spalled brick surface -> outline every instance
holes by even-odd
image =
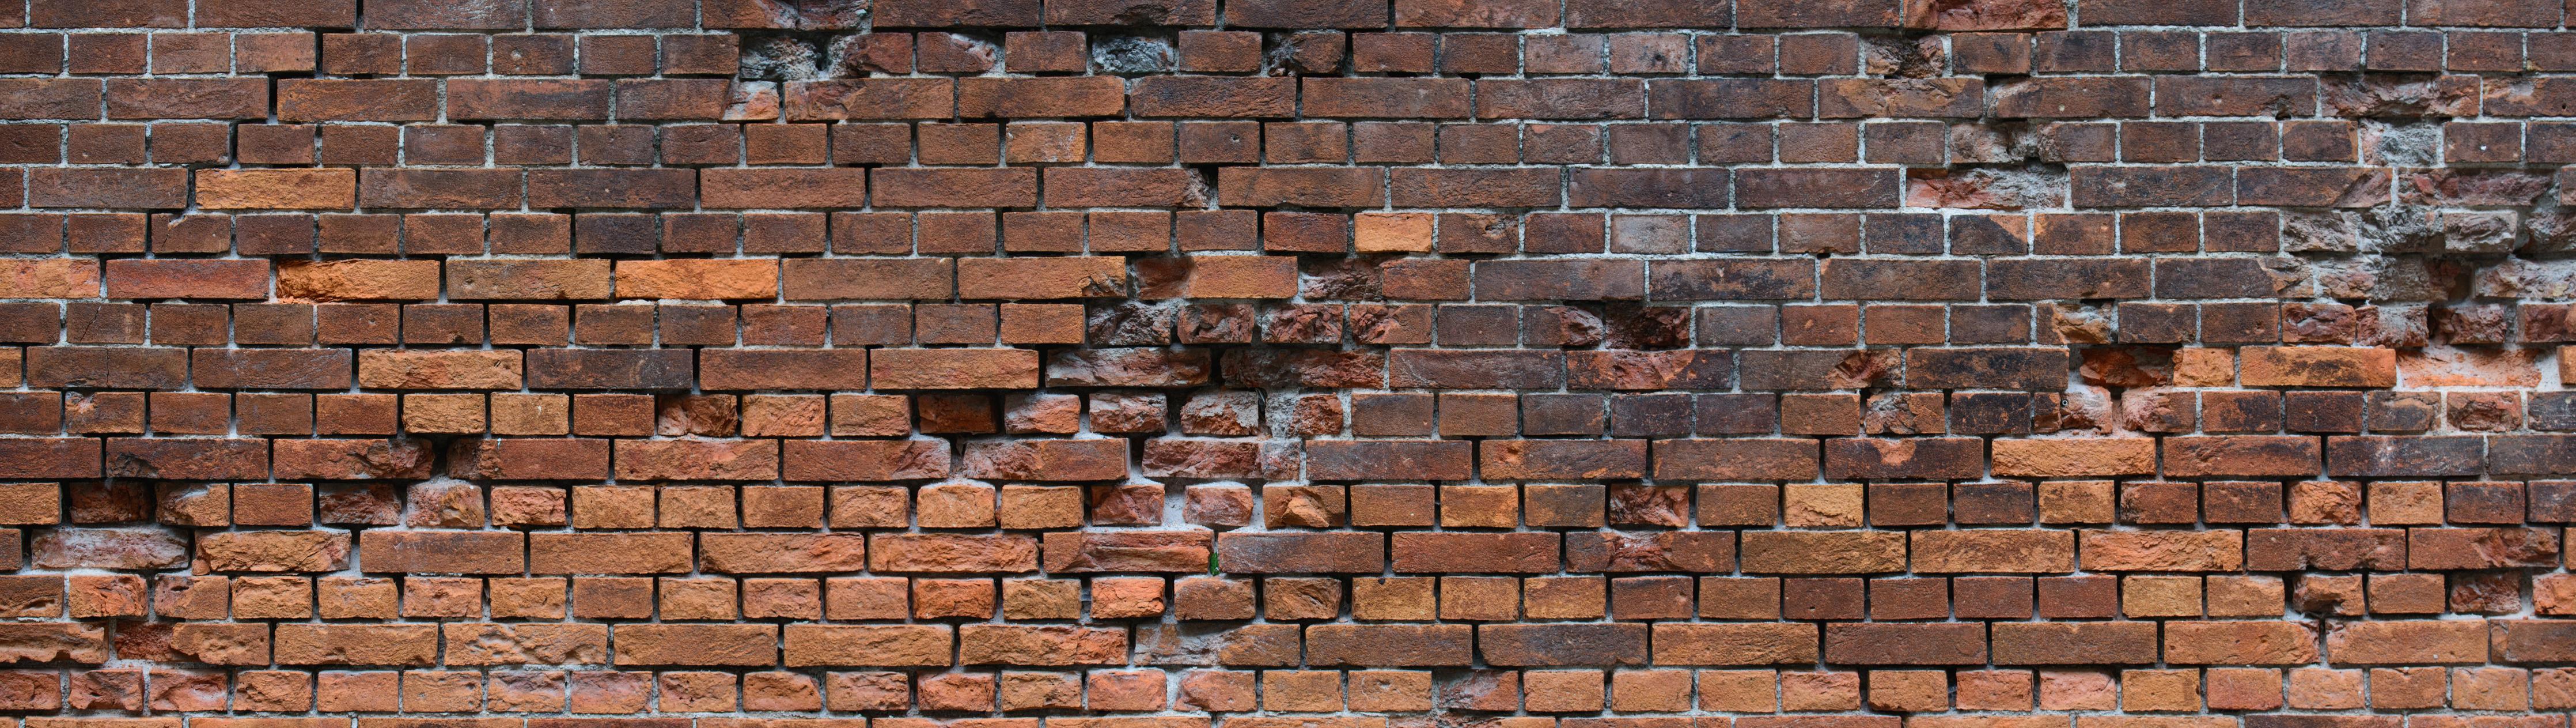
[[[34,0],[0,9],[0,713],[25,728],[1542,728],[2563,728],[2576,703],[2576,580],[2562,530],[2576,515],[2576,173],[2576,18],[2556,0],[360,0]]]

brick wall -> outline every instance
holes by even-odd
[[[877,0],[10,0],[0,18],[0,569],[0,719],[40,728],[865,728],[1783,728],[2566,728],[2576,696],[2576,587],[2561,534],[2576,506],[2576,204],[2576,18],[2554,0]]]

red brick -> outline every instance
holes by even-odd
[[[2156,661],[2158,653],[2156,624],[2150,622],[2051,622],[2047,623],[1996,623],[1991,630],[1995,665],[2147,664]]]
[[[1821,658],[1818,626],[1810,624],[1661,623],[1653,626],[1654,662],[1659,665],[1728,666],[1809,664]]]
[[[352,206],[356,198],[356,174],[344,169],[289,170],[271,169],[246,170],[200,170],[196,172],[197,201],[200,207],[208,209],[344,209]]]
[[[528,572],[538,574],[646,574],[687,572],[691,565],[690,535],[684,532],[656,532],[652,533],[539,533],[528,536]]]
[[[936,625],[791,625],[785,630],[784,659],[788,666],[829,666],[852,665],[883,666],[944,666],[949,664],[953,637],[949,627]]]
[[[2553,0],[1952,0],[716,0],[222,0],[41,0],[0,14],[1,141],[0,245],[0,480],[1,562],[33,569],[0,580],[0,705],[32,728],[347,728],[856,728],[1032,728],[1382,728],[1463,720],[1483,728],[2043,728],[2198,728],[2545,722],[2576,702],[2563,525],[2576,520],[2576,398],[2541,388],[2545,348],[2569,341],[2566,203],[2575,155],[2576,51]]]
[[[994,572],[1008,573],[1035,571],[1038,564],[1038,545],[1035,539],[1020,535],[902,534],[878,534],[869,539],[869,565],[872,570],[887,572]]]
[[[702,200],[707,207],[724,208],[827,208],[864,206],[867,190],[864,171],[855,169],[729,169],[700,169],[699,189]]]
[[[620,624],[612,627],[612,641],[616,662],[621,665],[759,666],[778,664],[777,625],[733,624]]]
[[[2339,664],[2358,665],[2448,663],[2472,663],[2487,660],[2486,627],[2479,621],[2385,621],[2349,623],[2327,631],[2325,652]]]

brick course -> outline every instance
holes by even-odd
[[[2576,5],[2529,0],[36,0],[0,10],[0,617],[0,718],[28,728],[1037,728],[2385,728],[2565,728],[2576,705],[2576,393],[2576,42]]]

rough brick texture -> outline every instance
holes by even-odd
[[[11,0],[0,18],[0,617],[0,728],[1422,728],[2567,728],[2576,703],[2576,394],[2576,148],[2576,15],[2554,0]]]

